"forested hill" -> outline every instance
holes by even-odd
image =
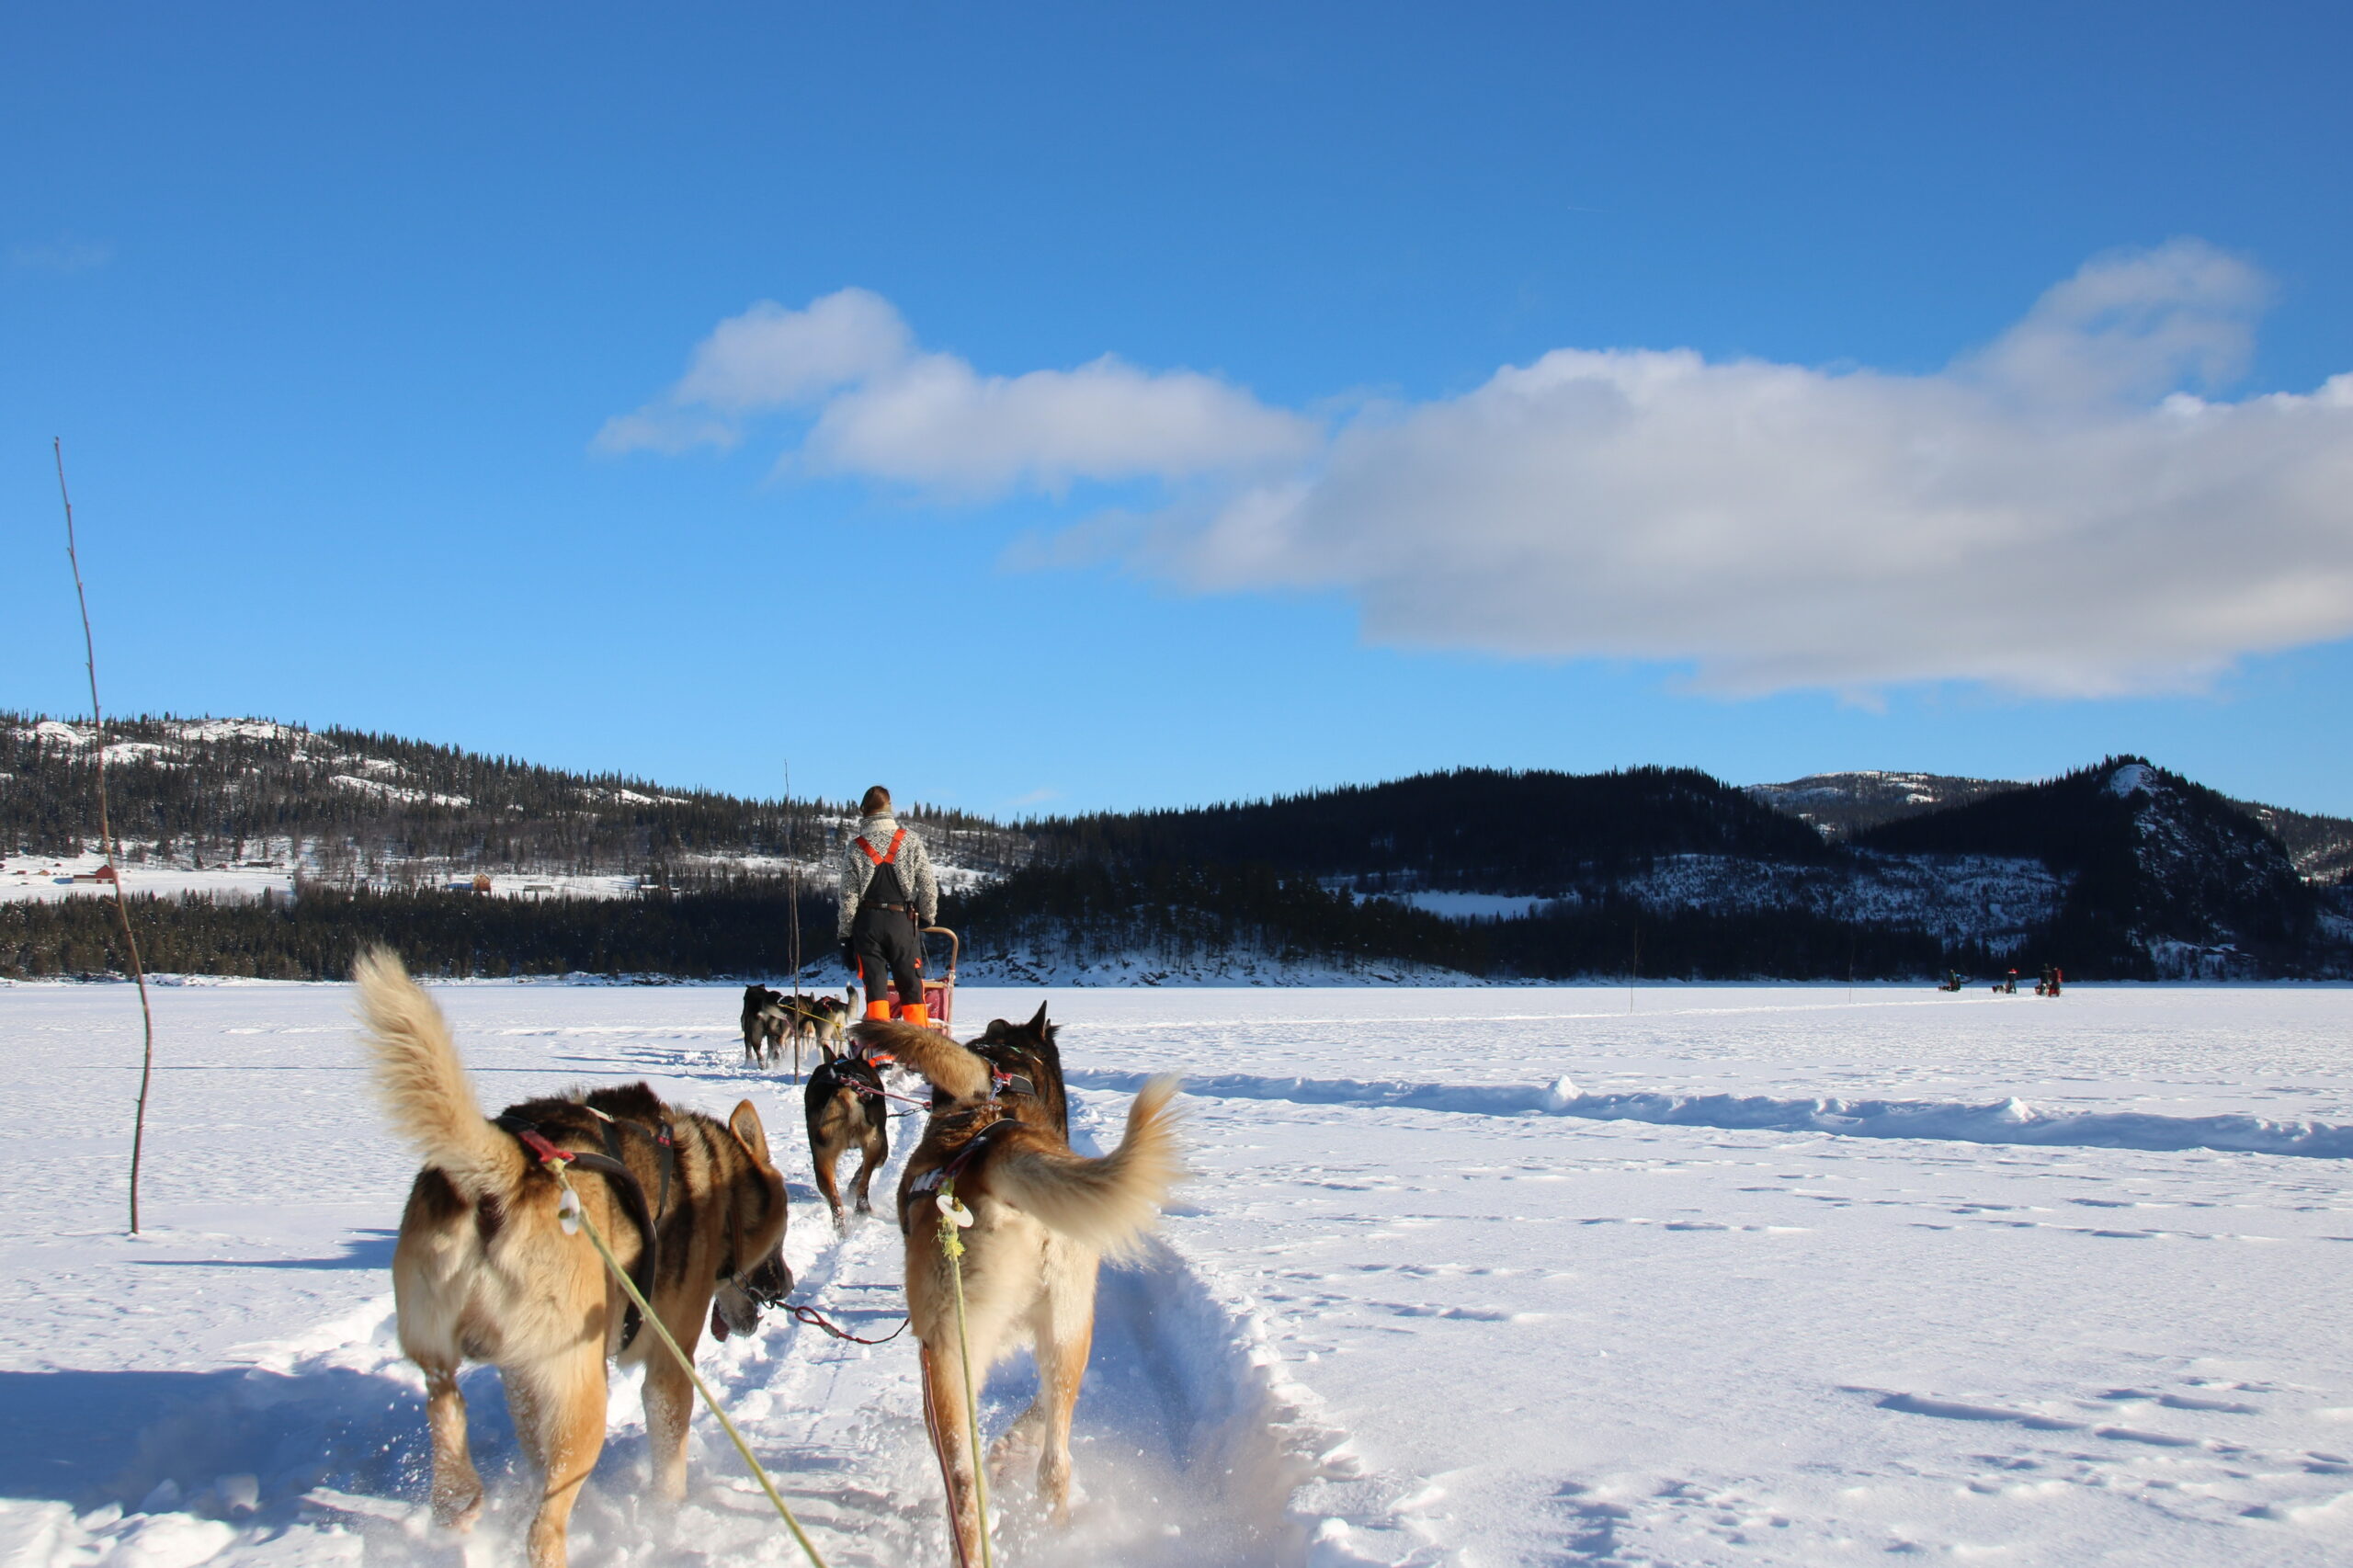
[[[1594,775],[1465,769],[1239,804],[1001,823],[946,811],[908,810],[930,839],[967,959],[1001,979],[1453,972],[1501,979],[1921,977],[2057,962],[2080,979],[2353,975],[2353,891],[2324,863],[2336,821],[2248,807],[2130,756],[2031,787],[1907,775],[1834,775],[1750,791],[1688,769],[1641,767]],[[422,969],[475,975],[562,971],[779,976],[791,955],[827,963],[832,879],[819,865],[852,814],[847,802],[753,801],[616,776],[588,776],[393,736],[243,720],[141,719],[108,724],[106,769],[116,825],[159,968],[321,978],[344,973],[361,942],[393,937]],[[0,975],[120,968],[105,910],[64,872],[90,873],[97,748],[89,725],[0,713]],[[1791,809],[1849,796],[1857,808],[1846,833],[1829,835]],[[2279,824],[2320,846],[2299,863],[2273,833]],[[496,898],[455,898],[487,876]],[[790,918],[792,866],[804,901]]]
[[[1747,792],[1763,802],[1816,826],[1827,839],[1848,842],[1881,824],[1938,813],[1999,794],[2029,789],[2028,783],[1914,772],[1854,771],[1814,775],[1782,783],[1750,785]],[[2213,793],[2211,798],[2252,819],[2279,840],[2302,877],[2314,884],[2336,884],[2353,871],[2353,820],[2297,811]]]
[[[2353,962],[2347,901],[2301,878],[2286,849],[2252,810],[2134,757],[2119,757],[2034,787],[1888,775],[1849,776],[1915,807],[1935,782],[1963,802],[1897,816],[1840,837],[1698,772],[1647,767],[1593,776],[1464,770],[1242,805],[1033,822],[1033,860],[972,896],[969,907],[1017,947],[1080,953],[1098,963],[1141,949],[1195,963],[1224,944],[1296,943],[1304,953],[1405,956],[1480,972],[1535,976],[1644,972],[1680,977],[1990,972],[2054,961],[2080,977],[2142,978],[2343,974]]]
[[[458,871],[634,876],[665,886],[703,886],[824,853],[830,830],[855,810],[846,803],[749,800],[616,775],[584,775],[404,737],[336,728],[314,730],[267,721],[142,717],[108,722],[106,768],[113,826],[132,856],[200,867],[262,859],[301,865],[312,878],[349,885],[412,885]],[[93,726],[0,711],[0,854],[74,855],[97,838]],[[915,806],[909,813],[954,863],[989,871],[1020,858],[1026,838],[990,821]]]
[[[1824,862],[1832,853],[1813,829],[1702,773],[1689,769],[1638,767],[1592,775],[1470,768],[1241,804],[1042,820],[1029,824],[1038,859],[1051,864],[1089,863],[1134,868],[1215,863],[1251,864],[1283,873],[1349,879],[1364,892],[1453,889],[1551,897],[1570,882],[1674,856],[1710,855],[1801,864]]]
[[[1843,840],[1882,823],[1919,815],[2024,787],[2018,782],[1913,772],[1850,771],[1815,775],[1782,783],[1750,785],[1746,792],[1768,805],[1811,824],[1827,838]]]
[[[2034,858],[2065,880],[2065,893],[2050,926],[2052,939],[2078,951],[2113,953],[2154,941],[2207,946],[2225,944],[2276,961],[2309,949],[2325,913],[2322,895],[2301,877],[2279,839],[2237,802],[2138,757],[2123,757],[1947,810],[1884,824],[1856,835],[1858,848],[1906,855]]]

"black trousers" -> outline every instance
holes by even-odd
[[[921,973],[923,965],[921,944],[913,913],[888,909],[871,903],[861,905],[854,915],[851,935],[868,1005],[886,999],[885,979],[897,985],[902,1005],[923,1002]]]

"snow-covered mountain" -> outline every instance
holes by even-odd
[[[988,972],[1251,980],[1278,975],[1710,978],[1913,975],[2058,963],[2080,977],[2353,973],[2353,890],[2323,885],[2330,843],[2353,843],[2353,824],[2236,803],[2139,758],[2123,757],[2038,785],[1900,773],[1841,773],[1743,790],[1690,769],[1638,768],[1596,775],[1468,769],[1256,802],[1012,824],[921,811],[971,961]],[[165,719],[110,723],[105,757],[128,892],[193,897],[153,911],[158,965],[267,974],[336,972],[370,934],[395,933],[419,960],[470,972],[780,973],[787,954],[822,959],[831,930],[829,850],[847,808],[816,801],[755,801],[631,778],[585,776],[394,737],[243,720]],[[88,725],[0,714],[0,973],[117,967],[109,926],[90,905],[97,749]],[[504,913],[446,894],[482,880],[529,905]],[[801,896],[795,937],[786,871],[798,866]],[[2284,826],[2312,848],[2301,863],[2277,835]]]
[[[770,880],[824,860],[851,808],[820,801],[756,801],[615,775],[585,775],[404,738],[335,728],[314,730],[262,719],[110,719],[104,758],[114,828],[130,862],[125,882],[140,892],[199,892],[223,897],[290,890],[297,878],[343,888],[422,889],[488,876],[496,893],[608,898]],[[96,736],[90,722],[0,714],[0,899],[51,884],[41,875],[94,869]],[[952,881],[998,871],[1027,845],[1023,835],[989,822],[916,807],[908,815],[922,824]]]
[[[2353,931],[2327,893],[2307,882],[2282,845],[2248,808],[2138,758],[2122,757],[2035,786],[1962,780],[1959,803],[1905,800],[1914,809],[1840,836],[1840,852],[1813,862],[1722,854],[1660,855],[1637,867],[1597,867],[1526,904],[1525,917],[1539,922],[1631,904],[1654,919],[1693,915],[1805,917],[1850,927],[1924,933],[1949,950],[1978,949],[1978,961],[2052,962],[2083,972],[2177,978],[2344,971]],[[1866,812],[1956,782],[1917,775],[1840,775],[1816,788]],[[1476,917],[1475,892],[1389,894],[1437,913]]]
[[[2122,757],[2037,786],[1995,795],[1949,811],[1888,823],[1858,837],[1865,851],[1933,858],[1995,855],[2034,858],[2064,881],[2064,894],[2043,932],[2045,940],[2128,969],[2137,963],[2157,976],[2232,976],[2295,971],[2305,964],[2342,965],[2343,934],[2332,925],[2326,899],[2302,878],[2281,843],[2238,803],[2138,757]]]
[[[1843,839],[1884,822],[1962,804],[1994,794],[2022,788],[2018,782],[1921,773],[1865,770],[1812,775],[1788,782],[1749,785],[1746,792],[1767,805],[1814,825],[1826,838]]]
[[[1815,826],[1828,839],[1847,840],[1881,824],[1929,813],[2029,787],[2021,782],[1921,773],[1852,771],[1813,775],[1784,783],[1748,785],[1748,793],[1764,803]],[[2353,821],[2222,796],[2216,797],[2253,819],[2279,840],[2301,876],[2315,884],[2335,885],[2353,872]]]

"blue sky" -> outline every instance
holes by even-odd
[[[48,443],[65,439],[110,707],[340,722],[752,794],[866,785],[997,813],[1240,798],[1463,764],[1564,767],[1689,763],[1742,783],[1858,767],[2032,778],[2130,749],[2240,795],[2353,813],[2344,756],[2353,642],[2353,21],[2340,6],[1188,6],[485,8],[24,11],[1,69],[0,704],[68,712],[85,701]]]

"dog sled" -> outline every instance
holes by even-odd
[[[927,957],[921,985],[930,1027],[940,1033],[947,1033],[952,1019],[952,1007],[961,943],[956,932],[945,926],[918,926],[918,942],[930,936],[945,936],[949,944],[948,965],[943,974],[936,977],[929,971]],[[885,996],[869,999],[890,1001],[895,1017],[904,1002],[894,983],[885,985]]]

